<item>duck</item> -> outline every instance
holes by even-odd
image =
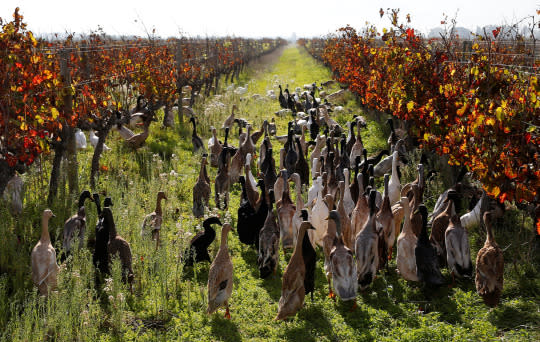
[[[274,118],[271,118],[271,122],[268,125],[268,134],[271,136],[275,136],[277,133],[277,129],[276,125],[275,120]]]
[[[363,144],[360,130],[361,126],[359,122],[357,122],[357,135],[354,143],[351,148],[349,159],[351,161],[351,165],[350,166],[351,168],[355,168],[355,166],[352,162],[356,162],[357,158],[362,156],[364,148]]]
[[[447,255],[445,237],[445,232],[449,225],[451,217],[456,214],[455,207],[454,203],[458,204],[459,200],[458,194],[454,189],[448,192],[446,200],[445,199],[446,206],[445,210],[438,215],[433,221],[431,227],[430,241],[437,251],[439,258],[439,265],[447,265]]]
[[[253,237],[255,248],[258,252],[260,239],[259,238],[261,230],[265,224],[268,213],[269,199],[267,202],[266,189],[265,182],[263,178],[259,178],[257,185],[260,189],[259,199],[255,207],[256,212],[253,217]]]
[[[117,123],[117,124],[113,126],[113,129],[117,131],[121,137],[125,140],[129,139],[135,135],[135,133],[131,130],[122,124],[121,123]]]
[[[333,292],[331,283],[332,275],[332,266],[330,256],[332,250],[336,239],[337,231],[337,221],[329,221],[329,215],[325,219],[327,222],[327,227],[326,231],[323,236],[322,240],[324,256],[324,269],[326,277],[328,282],[329,290],[329,297],[333,299],[335,298],[335,294]],[[332,195],[327,194],[324,199],[328,208],[329,212],[332,212],[334,199]]]
[[[256,190],[257,182],[251,171],[252,154],[248,153],[246,156],[246,162],[244,167],[246,186],[246,194],[248,199],[253,207],[255,206],[258,200],[259,196]]]
[[[108,227],[104,223],[104,219],[101,208],[99,194],[95,193],[93,195],[94,202],[96,206],[98,216],[98,220],[96,224],[95,231],[95,243],[93,255],[93,264],[96,269],[103,275],[109,274],[109,264],[108,266],[109,256],[108,252],[109,232]],[[104,202],[104,207],[108,207],[112,206],[112,201],[110,197],[107,197]]]
[[[284,165],[287,170],[288,174],[293,174],[296,170],[296,164],[298,160],[298,154],[295,150],[294,146],[294,142],[292,136],[292,131],[289,131],[290,139],[284,161]]]
[[[336,168],[336,177],[338,181],[342,181],[345,180],[344,169],[349,168],[350,166],[350,161],[345,149],[345,140],[344,135],[343,135],[340,141],[340,147],[339,154],[336,154],[336,159],[337,157],[336,163],[337,167]]]
[[[118,257],[120,260],[122,268],[122,278],[124,282],[129,282],[130,286],[130,290],[132,290],[132,286],[134,275],[132,267],[132,254],[130,244],[118,234],[116,228],[111,209],[109,206],[103,208],[102,213],[104,221],[103,222],[109,232],[109,239],[107,248],[109,256],[109,266],[113,257]]]
[[[356,156],[355,163],[353,180],[351,184],[349,185],[349,189],[353,203],[357,203],[359,196],[359,189],[360,187],[358,181],[359,169],[359,165],[361,157],[360,156]],[[363,188],[363,182],[362,184],[362,190]],[[363,176],[362,178],[362,183],[363,181]]]
[[[328,165],[329,165],[328,172],[328,182],[327,180],[328,193],[333,194],[331,195],[335,198],[337,196],[338,186],[338,182],[335,174],[334,159],[334,152],[330,152],[329,154],[329,158]]]
[[[329,214],[328,219],[333,221],[336,227],[336,240],[330,254],[331,271],[333,280],[333,287],[339,297],[344,301],[355,300],[357,293],[358,284],[357,281],[358,277],[355,265],[352,251],[343,243],[340,215],[336,210],[332,210]]]
[[[418,238],[417,237],[412,230],[411,226],[409,201],[407,197],[401,197],[400,204],[403,209],[403,218],[404,216],[403,228],[397,240],[397,250],[396,263],[398,272],[405,280],[410,281],[418,282],[419,280],[417,273],[415,250]]]
[[[393,205],[400,201],[401,195],[401,186],[399,177],[398,172],[398,152],[394,151],[392,155],[392,173],[388,185],[388,194],[390,201],[390,205]]]
[[[284,179],[284,190],[281,199],[277,201],[276,205],[276,209],[280,231],[280,237],[282,244],[283,250],[293,249],[295,245],[294,240],[293,223],[293,219],[296,209],[290,197],[289,192],[289,185],[287,179],[287,172],[281,174]]]
[[[356,235],[355,246],[356,263],[358,276],[358,284],[361,290],[365,290],[373,281],[378,267],[378,239],[376,223],[376,207],[375,203],[376,199],[376,190],[371,190],[369,194],[369,199],[368,203],[369,209],[369,216],[361,231]]]
[[[192,211],[195,217],[198,218],[203,217],[205,208],[209,207],[209,200],[211,192],[211,188],[209,183],[207,179],[206,170],[207,158],[204,154],[201,160],[201,165],[198,177],[196,182],[193,188],[193,204]]]
[[[203,221],[203,230],[198,232],[191,240],[188,248],[184,253],[184,264],[187,266],[192,266],[196,263],[206,261],[211,262],[210,256],[208,252],[208,248],[212,243],[215,239],[216,233],[212,225],[214,224],[223,225],[217,216],[213,216],[208,218]]]
[[[228,205],[229,199],[229,189],[230,185],[229,168],[229,160],[230,160],[228,156],[229,152],[229,148],[224,148],[220,156],[219,168],[217,174],[214,185],[215,185],[215,201],[217,209],[226,209]]]
[[[485,304],[491,307],[496,307],[499,303],[503,288],[504,263],[503,252],[496,242],[493,233],[492,227],[493,213],[490,211],[485,211],[483,218],[487,233],[486,240],[483,247],[478,252],[476,262],[476,270],[475,283],[477,292],[482,298]]]
[[[56,217],[50,209],[45,209],[42,214],[42,230],[40,239],[34,247],[31,254],[32,279],[34,283],[38,288],[39,292],[42,296],[47,296],[50,290],[56,289],[57,281],[57,277],[60,268],[57,263],[55,250],[51,243],[48,227],[50,218]]]
[[[306,231],[313,228],[309,221],[305,220],[302,223],[299,229],[293,253],[283,274],[282,281],[282,289],[278,307],[278,313],[274,320],[283,320],[290,316],[294,316],[303,306],[306,293],[305,283],[306,271],[306,265],[303,256],[303,242],[306,235]]]
[[[271,188],[272,190],[277,179],[275,168],[275,161],[272,155],[274,150],[270,147],[265,154],[265,159],[261,165],[260,171],[263,173],[265,182],[266,190],[265,188],[267,194]]]
[[[482,208],[484,204],[484,201],[487,201],[486,194],[482,190],[482,196],[471,211],[465,214],[460,217],[460,221],[463,227],[467,230],[479,225],[481,222],[482,212]]]
[[[251,140],[254,145],[257,144],[257,143],[262,136],[265,135],[266,126],[268,121],[264,120],[259,131],[256,131],[251,134]]]
[[[273,188],[275,197],[276,196],[280,199],[283,193],[285,187],[285,183],[287,183],[288,175],[287,170],[285,169],[281,169],[280,171],[280,175],[275,182]]]
[[[320,164],[318,158],[314,158],[311,170],[311,176],[312,180],[316,180],[316,179],[320,174]]]
[[[376,216],[377,222],[379,226],[379,243],[383,249],[379,256],[379,268],[382,268],[386,263],[386,259],[391,261],[393,247],[396,238],[395,225],[389,195],[389,182],[390,176],[385,173],[384,182],[384,192],[383,201],[380,209]]]
[[[223,149],[223,146],[219,141],[217,137],[217,132],[216,128],[212,126],[211,128],[212,134],[212,138],[209,139],[208,146],[209,153],[210,159],[210,166],[213,167],[218,167],[218,161],[219,155]]]
[[[167,197],[164,191],[159,191],[157,195],[156,204],[155,210],[151,213],[145,216],[141,228],[141,236],[144,236],[150,232],[152,236],[152,240],[156,240],[156,249],[159,245],[159,238],[161,227],[163,220],[163,215],[161,203],[163,199],[167,200]]]
[[[295,184],[296,197],[296,201],[295,205],[296,209],[292,221],[292,226],[294,241],[294,245],[296,245],[296,238],[298,235],[298,230],[300,226],[303,221],[302,214],[302,209],[304,209],[304,204],[302,196],[302,189],[300,176],[295,172],[291,177],[291,178]]]
[[[448,227],[445,233],[445,238],[447,257],[447,264],[452,276],[453,284],[455,281],[455,277],[461,278],[466,277],[468,278],[472,276],[472,264],[471,260],[468,233],[461,224],[459,216],[453,215],[450,220]]]
[[[363,180],[362,182],[363,175],[359,173],[357,178],[360,192],[354,209],[351,214],[351,223],[352,235],[356,241],[357,236],[363,229],[369,217],[370,209],[369,205],[368,200],[364,195]]]
[[[76,148],[80,150],[88,148],[87,147],[87,143],[85,134],[78,128],[76,128],[75,133],[76,144]]]
[[[273,212],[274,196],[273,190],[269,190],[269,200],[268,213],[264,225],[259,233],[259,241],[258,258],[257,262],[261,278],[267,278],[270,274],[275,273],[278,265],[279,255],[279,236],[280,232]]]
[[[421,204],[416,211],[421,215],[422,223],[421,231],[418,238],[415,250],[417,273],[419,280],[429,286],[435,287],[443,285],[444,280],[440,271],[438,263],[437,252],[435,248],[431,244],[428,237],[427,228],[428,211],[425,205]]]
[[[66,253],[69,253],[71,250],[71,246],[76,233],[79,238],[79,248],[82,248],[84,244],[84,239],[86,227],[86,216],[84,204],[86,199],[88,199],[93,202],[93,199],[89,190],[85,190],[79,195],[78,206],[78,210],[76,214],[72,216],[64,222],[63,237],[63,247]]]
[[[412,224],[412,228],[415,235],[419,236],[421,232],[423,223],[421,213],[418,209],[421,204],[422,206],[422,199],[420,187],[416,183],[411,185],[409,193],[412,198],[410,201],[411,215],[410,219]]]
[[[223,123],[221,129],[229,128],[229,130],[234,123],[235,117],[235,113],[234,113],[237,108],[236,104],[233,104],[231,111],[231,114],[227,117]]]
[[[89,138],[90,142],[94,149],[97,147],[99,139],[97,135],[95,134],[94,130],[91,129],[89,132]],[[109,148],[104,142],[103,144],[103,151],[105,151],[106,152],[111,150],[110,146]]]
[[[248,197],[247,190],[246,181],[244,176],[240,176],[239,181],[242,188],[242,192],[240,201],[240,205],[237,212],[238,221],[237,222],[237,230],[240,242],[251,246],[254,242],[254,238],[252,222],[254,216],[256,212]]]
[[[408,162],[406,155],[407,152],[405,146],[405,141],[401,139],[396,143],[394,148],[391,149],[391,154],[383,159],[378,163],[374,167],[374,177],[380,177],[387,173],[392,171],[393,167],[393,161],[396,160],[398,164],[397,165],[403,164],[407,164]],[[393,159],[394,152],[398,152],[397,159]],[[397,173],[399,176],[399,168],[397,168],[398,172]]]
[[[346,247],[354,251],[354,242],[353,244],[354,238],[352,233],[351,222],[349,216],[346,211],[344,204],[344,194],[346,190],[345,182],[340,180],[339,185],[339,201],[337,206],[337,210],[340,216],[341,231],[341,238]]]
[[[141,147],[145,142],[149,135],[149,127],[151,123],[153,120],[149,119],[143,123],[143,132],[137,134],[126,140],[125,141],[127,146],[133,149],[137,149]]]
[[[193,152],[195,153],[202,149],[203,153],[205,150],[204,144],[202,140],[198,135],[196,129],[196,121],[194,117],[192,117],[188,120],[192,123],[193,127],[192,132],[192,140]]]
[[[305,295],[311,294],[311,301],[313,301],[313,297],[315,286],[315,275],[317,256],[315,249],[308,234],[304,234],[302,242],[302,253],[305,267],[306,271],[304,281]],[[302,222],[307,221],[311,227],[306,231],[310,232],[314,230],[314,227],[309,223],[308,212],[307,208],[300,211]]]
[[[209,269],[207,286],[208,296],[208,301],[207,314],[213,314],[219,307],[224,306],[226,307],[225,318],[230,319],[231,318],[228,301],[231,296],[233,288],[233,265],[229,253],[227,239],[228,241],[228,233],[232,228],[230,224],[226,223],[222,226],[221,237],[221,243],[217,254]]]
[[[288,103],[287,99],[284,95],[282,90],[282,86],[280,85],[279,84],[279,89],[280,91],[278,96],[278,100],[281,108],[283,109],[287,109],[288,107]]]
[[[346,140],[346,145],[345,150],[348,156],[350,156],[352,149],[356,141],[356,138],[354,130],[355,124],[355,122],[353,121],[349,121],[351,122],[348,122],[349,129],[348,134]]]
[[[315,228],[312,234],[312,241],[314,245],[323,246],[323,237],[327,231],[328,225],[327,219],[329,210],[327,206],[323,201],[323,190],[321,185],[318,186],[322,189],[317,192],[316,197],[314,200],[314,204],[312,205],[310,221]],[[321,183],[323,178],[319,177],[317,180],[319,183],[319,178],[321,178]]]
[[[323,135],[318,134],[315,140],[315,146],[310,156],[310,164],[314,166],[314,158],[318,158],[320,163],[320,159],[322,152],[323,147],[326,145],[326,137]]]
[[[305,155],[302,147],[299,138],[295,138],[296,146],[297,144],[298,156],[298,160],[297,160],[295,168],[295,172],[299,175],[301,179],[301,183],[304,185],[309,186],[309,166],[305,158]]]
[[[355,202],[353,201],[349,183],[350,177],[349,169],[347,168],[343,169],[344,175],[344,181],[343,200],[343,204],[347,217],[350,217],[353,210],[355,206]],[[347,240],[345,237],[344,242],[350,249],[346,242]]]
[[[308,111],[309,113],[309,122],[310,138],[313,140],[317,140],[315,139],[319,136],[320,128],[318,117],[318,110],[317,108],[313,108]],[[316,104],[315,100],[313,104]]]

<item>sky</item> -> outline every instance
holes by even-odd
[[[30,30],[39,35],[55,32],[63,33],[67,32],[86,33],[100,26],[109,34],[145,36],[155,28],[158,35],[163,37],[178,36],[180,31],[185,36],[206,36],[279,37],[289,38],[294,32],[298,38],[326,35],[348,24],[356,28],[363,28],[366,21],[380,28],[390,26],[387,17],[379,18],[379,8],[400,8],[403,20],[407,12],[411,14],[412,26],[425,34],[432,28],[439,26],[444,14],[453,17],[457,14],[458,25],[475,31],[478,26],[512,23],[523,17],[533,15],[540,6],[540,0],[456,0],[452,1],[422,0],[399,1],[395,0],[312,0],[308,1],[290,0],[261,1],[257,0],[206,0],[190,1],[134,0],[130,1],[110,0],[71,1],[61,0],[0,0],[0,18],[11,20],[14,9],[18,6]]]

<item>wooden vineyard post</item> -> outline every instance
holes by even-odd
[[[76,155],[76,144],[74,128],[70,127],[67,122],[63,122],[62,128],[59,133],[60,140],[53,143],[53,147],[55,152],[50,178],[48,198],[48,204],[50,205],[57,194],[58,188],[58,180],[60,175],[62,158],[67,151],[67,168],[69,189],[70,193],[74,193],[78,192],[78,165]],[[68,64],[69,54],[67,50],[60,51],[60,72],[62,80],[62,91],[63,109],[64,117],[71,117],[72,113],[72,101],[73,103],[71,84],[71,77]]]

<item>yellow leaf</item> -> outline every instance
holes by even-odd
[[[502,121],[502,119],[503,111],[501,107],[497,107],[496,112],[495,110],[497,120]]]
[[[491,117],[487,119],[485,123],[487,124],[485,125],[489,125],[494,126],[495,122],[495,119]]]
[[[54,107],[51,108],[51,114],[54,121],[59,115],[59,111]]]
[[[28,129],[28,127],[25,122],[22,122],[20,126],[20,129],[24,131]]]
[[[413,101],[409,101],[407,104],[407,109],[409,113],[410,111],[411,113],[412,109],[414,109],[414,105],[415,105]]]

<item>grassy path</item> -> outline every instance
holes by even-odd
[[[229,234],[229,244],[234,266],[234,290],[230,301],[232,320],[223,319],[223,310],[211,316],[205,315],[207,301],[206,284],[209,264],[198,265],[191,271],[184,271],[179,261],[183,250],[200,223],[191,214],[192,190],[198,171],[200,156],[191,154],[190,126],[186,123],[173,130],[163,130],[154,125],[146,147],[135,153],[125,148],[115,133],[106,143],[114,149],[103,157],[101,164],[105,167],[100,177],[98,188],[113,198],[113,210],[118,232],[130,242],[133,253],[135,275],[134,296],[120,282],[119,266],[115,264],[112,280],[101,295],[95,290],[90,251],[81,248],[64,267],[59,279],[59,289],[46,300],[37,297],[31,283],[29,271],[29,254],[40,234],[40,213],[45,207],[46,181],[35,170],[25,176],[29,185],[26,193],[24,217],[16,222],[1,208],[0,234],[3,238],[0,265],[10,265],[0,277],[0,338],[7,340],[81,340],[97,341],[124,340],[237,341],[241,340],[268,341],[458,340],[488,340],[503,335],[508,339],[535,340],[540,322],[537,276],[523,286],[522,280],[530,270],[523,269],[505,284],[508,300],[501,307],[490,311],[475,293],[473,281],[464,281],[456,289],[443,288],[427,297],[418,286],[407,283],[396,274],[393,260],[388,272],[380,274],[370,289],[358,297],[358,308],[351,313],[351,303],[334,302],[327,297],[328,289],[323,272],[323,257],[319,253],[314,301],[306,298],[306,306],[289,322],[274,322],[281,289],[281,275],[286,265],[286,258],[282,255],[277,275],[265,280],[259,279],[255,251],[239,243],[235,230]],[[280,54],[269,56],[241,75],[240,85],[248,84],[247,98],[256,93],[264,96],[269,89],[277,89],[278,84],[288,84],[289,88],[330,79],[330,73],[302,50],[291,45]],[[245,117],[257,127],[279,109],[277,101],[240,100],[237,95],[226,93],[207,101],[196,108],[201,114],[218,102],[225,104],[227,109],[211,110],[200,120],[201,134],[206,144],[210,125],[220,126],[234,102],[239,105],[240,117]],[[164,221],[162,227],[163,246],[156,251],[153,243],[140,238],[140,227],[143,217],[154,209],[156,192],[165,190],[169,199],[164,202]],[[58,218],[50,222],[51,237],[58,248],[64,219],[72,214],[75,199],[63,195],[52,207]],[[369,151],[384,147],[386,132],[374,121],[370,121],[364,140]],[[214,213],[235,226],[240,190],[237,184],[232,188],[230,211]],[[92,149],[79,154],[81,187],[87,186]],[[346,113],[336,119],[342,123],[360,110],[352,98],[345,103]],[[96,220],[95,206],[89,203],[87,213],[87,230],[91,236]],[[484,243],[477,235],[471,235],[473,254]],[[279,135],[285,133],[286,119],[277,119]],[[216,254],[220,232],[218,228],[211,254]],[[46,176],[49,162],[43,161]],[[236,133],[230,140],[237,145]],[[215,170],[211,170],[210,179],[215,178]]]

